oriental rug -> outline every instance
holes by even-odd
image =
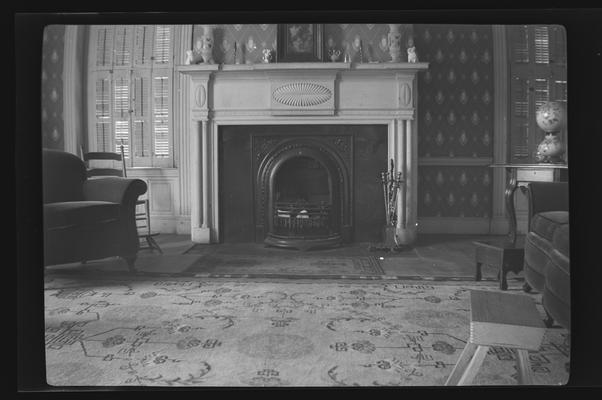
[[[94,279],[53,274],[45,278],[45,306],[47,383],[54,386],[205,386],[228,387],[267,386],[442,386],[463,349],[469,334],[469,289],[496,290],[495,285],[487,282],[465,284],[436,282],[334,281],[289,280],[253,281],[247,280],[131,277],[122,279],[107,277]],[[569,375],[570,343],[567,331],[561,328],[547,329],[540,351],[528,353],[536,385],[566,384]],[[489,351],[474,385],[516,385],[515,351],[495,346]],[[537,304],[543,318],[543,309]]]

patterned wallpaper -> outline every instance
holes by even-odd
[[[419,125],[418,152],[422,159],[433,157],[449,159],[449,166],[420,166],[419,171],[419,197],[418,214],[422,217],[440,216],[449,217],[489,217],[491,213],[491,172],[489,167],[453,167],[455,158],[493,157],[493,52],[492,31],[490,26],[457,25],[414,25],[415,42],[419,60],[429,62],[429,69],[419,75],[418,112]]]
[[[64,149],[63,93],[63,62],[65,25],[50,25],[45,28],[43,36],[41,102],[42,107],[41,111],[42,115],[42,144],[44,148]]]
[[[492,210],[492,172],[490,167],[432,166],[421,166],[418,170],[418,217],[475,217],[490,218]]]
[[[214,59],[216,63],[234,64],[234,42],[238,42],[243,49],[244,59],[257,64],[261,59],[261,51],[265,48],[277,50],[277,24],[256,24],[254,25],[220,25],[215,27],[214,34]],[[342,51],[349,45],[350,55],[354,61],[358,61],[358,54],[353,45],[354,40],[358,35],[362,42],[364,55],[363,62],[376,61],[383,62],[391,60],[386,44],[389,28],[387,24],[324,24],[323,38],[326,49],[334,48]],[[402,43],[406,43],[412,32],[412,25],[402,25]],[[200,25],[195,25],[193,31],[193,39],[190,48],[202,34],[202,29]],[[343,61],[343,54],[339,60]]]

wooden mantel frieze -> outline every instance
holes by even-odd
[[[388,126],[388,158],[394,160],[396,170],[403,174],[405,181],[399,197],[397,234],[401,243],[409,244],[415,240],[417,228],[417,123],[416,119],[417,91],[417,73],[428,68],[428,63],[296,63],[181,65],[176,67],[179,79],[183,102],[180,125],[190,127],[180,142],[191,144],[180,151],[188,152],[188,163],[183,163],[183,175],[188,177],[191,194],[183,200],[191,211],[191,236],[193,241],[204,243],[217,242],[219,237],[219,208],[218,135],[220,125],[279,124],[301,125],[322,124],[383,124]]]

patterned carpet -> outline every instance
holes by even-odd
[[[468,283],[356,281],[257,281],[229,279],[157,278],[140,277],[120,278],[105,277],[96,279],[48,274],[45,283],[47,382],[55,386],[355,386],[443,385],[465,344],[469,333],[469,289],[497,290],[492,283]],[[570,339],[563,328],[548,329],[541,350],[529,354],[536,385],[554,385],[567,383]],[[511,385],[516,384],[515,351],[504,348],[491,348],[475,381],[475,385]]]

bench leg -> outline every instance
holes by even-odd
[[[472,343],[468,342],[463,350],[452,371],[448,377],[445,386],[453,386],[457,385],[462,375],[465,371],[475,351],[478,346]]]
[[[479,345],[475,353],[463,374],[462,375],[457,385],[470,385],[476,376],[484,360],[490,346]]]
[[[518,377],[518,383],[522,385],[531,385],[533,381],[532,376],[528,355],[528,351],[523,349],[517,349],[517,355]]]

